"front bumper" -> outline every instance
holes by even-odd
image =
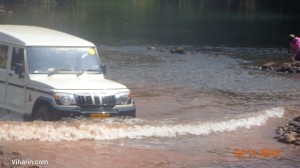
[[[134,102],[130,103],[132,104],[122,105],[116,105],[113,107],[108,107],[102,106],[90,108],[84,108],[77,106],[63,106],[57,105],[52,107],[52,113],[54,118],[58,119],[66,117],[78,117],[82,116],[85,117],[90,117],[94,118],[97,117],[103,118],[110,117],[136,117],[136,108]]]

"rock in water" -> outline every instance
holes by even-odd
[[[283,127],[278,127],[280,128],[276,129],[276,133],[280,138],[280,136],[284,136],[285,135],[285,131],[284,131]]]
[[[177,48],[172,48],[170,52],[173,53],[177,53],[184,54],[186,52],[184,48],[182,47],[175,47]]]
[[[300,61],[293,61],[295,62],[291,62],[291,66],[300,67]]]
[[[148,49],[149,50],[153,50],[157,49],[153,46],[148,46],[147,50]]]
[[[268,69],[273,70],[276,64],[275,62],[270,62],[263,64],[261,68],[264,69]]]
[[[288,133],[284,135],[284,139],[286,143],[293,143],[297,140],[294,134],[292,133]]]

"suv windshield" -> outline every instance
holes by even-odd
[[[95,73],[101,73],[101,68],[97,54],[94,47],[89,47],[34,47],[28,47],[27,53],[29,64],[29,72],[34,74],[65,73],[82,73],[86,72]]]

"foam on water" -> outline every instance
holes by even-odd
[[[253,114],[249,116],[223,121],[196,122],[188,123],[177,123],[157,121],[148,121],[140,119],[134,119],[122,120],[118,119],[96,120],[71,120],[56,122],[18,122],[6,121],[0,122],[0,139],[5,140],[38,140],[42,141],[81,140],[87,139],[88,140],[106,140],[127,138],[134,139],[141,139],[149,137],[172,137],[188,135],[208,135],[212,133],[230,131],[234,131],[239,128],[249,128],[252,126],[259,126],[264,125],[269,118],[279,118],[283,117],[285,111],[283,107],[277,107]]]

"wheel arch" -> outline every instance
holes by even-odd
[[[36,114],[38,107],[42,105],[46,105],[50,108],[52,108],[54,103],[54,100],[51,98],[42,96],[38,98],[37,98],[33,106],[31,113],[31,120],[34,120],[34,118]]]

